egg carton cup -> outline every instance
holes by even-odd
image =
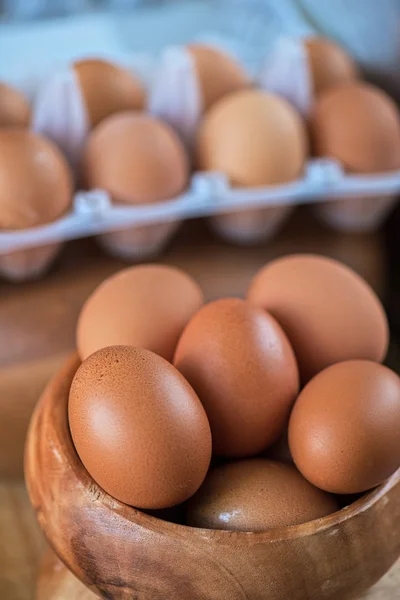
[[[183,48],[169,48],[164,52],[158,64],[148,55],[137,55],[133,58],[96,54],[96,58],[107,60],[118,66],[125,68],[141,81],[148,94],[149,114],[162,118],[179,132],[185,141],[192,137],[200,119],[201,109],[198,104],[200,96],[194,71],[194,65],[189,53]],[[60,65],[37,82],[37,88],[33,105],[32,123],[31,127],[34,132],[44,135],[54,142],[64,154],[78,177],[79,166],[83,150],[91,128],[89,118],[77,75],[71,62]],[[83,60],[86,56],[77,56],[75,60]]]
[[[48,245],[18,250],[5,254],[0,253],[0,276],[12,282],[20,282],[39,279],[48,271],[60,252],[62,245],[61,243],[53,243]]]
[[[296,37],[282,36],[277,39],[261,65],[256,80],[261,89],[277,94],[285,98],[307,119],[312,111],[315,97],[313,90],[312,76],[307,52],[304,42],[304,37],[300,36]],[[378,229],[397,200],[395,196],[372,196],[367,198],[364,196],[356,197],[352,195],[347,198],[338,198],[336,202],[323,203],[317,206],[316,211],[320,219],[331,228],[343,232],[366,232]]]
[[[179,135],[189,149],[193,146],[195,136],[203,111],[202,99],[193,58],[190,52],[184,47],[170,47],[163,52],[155,71],[149,93],[148,108],[149,113],[169,124]]]
[[[198,127],[204,112],[203,100],[197,74],[194,58],[190,51],[185,46],[172,46],[165,49],[161,55],[154,70],[149,90],[148,109],[149,113],[167,123],[178,133],[185,144],[191,151],[193,147]],[[235,58],[247,72],[250,78],[249,69],[244,65],[237,48],[225,37],[208,35],[196,40]]]
[[[193,57],[185,46],[172,46],[165,49],[157,60],[145,54],[129,58],[125,57],[95,56],[108,60],[128,70],[140,80],[147,91],[148,98],[146,110],[149,114],[164,121],[175,130],[189,149],[193,147],[196,134],[203,112],[203,104]],[[54,73],[46,77],[39,85],[33,107],[32,130],[45,135],[58,145],[68,159],[73,168],[77,171],[85,142],[90,131],[89,119],[77,76],[73,68],[73,62],[59,67]],[[220,51],[228,52],[226,44],[208,41],[208,45],[218,47]]]
[[[110,255],[129,262],[136,262],[153,258],[157,256],[162,252],[178,229],[181,222],[177,221],[158,224],[131,228],[120,231],[111,231],[97,236],[97,241],[102,248]]]
[[[61,65],[39,83],[33,105],[32,123],[31,127],[34,132],[44,135],[54,142],[62,151],[77,174],[83,148],[91,128],[89,118],[77,76],[72,63]],[[140,80],[145,89],[151,87],[151,82],[155,72],[154,63],[150,56],[139,54],[133,57],[101,55],[97,53],[96,58],[107,60],[118,66],[125,68]],[[80,60],[91,57],[80,56],[75,59]]]
[[[350,197],[343,199],[338,199],[334,202],[324,203],[315,207],[316,214],[320,220],[332,229],[343,232],[369,232],[378,229],[382,224],[399,199],[395,196]]]
[[[285,185],[271,186],[256,188],[232,188],[223,173],[198,173],[193,176],[188,190],[179,197],[152,205],[130,206],[113,204],[108,194],[102,190],[81,191],[76,193],[72,211],[56,221],[46,225],[25,230],[0,232],[0,255],[5,255],[15,251],[57,243],[73,239],[153,225],[157,225],[201,217],[208,217],[222,214],[275,207],[290,207],[298,205],[326,202],[333,203],[345,198],[350,202],[352,198],[391,197],[396,196],[400,191],[400,171],[382,175],[368,175],[362,176],[345,174],[338,162],[323,159],[309,161],[303,178]]]
[[[313,107],[315,96],[314,97],[312,77],[307,51],[304,42],[304,37],[279,36],[262,62],[255,79],[257,84],[261,89],[278,95],[284,98],[295,107],[302,116],[306,118],[310,115]]]
[[[216,215],[210,219],[211,228],[223,239],[229,242],[242,246],[246,246],[268,241],[276,235],[290,215],[293,210],[293,206],[273,206],[273,207],[249,210],[238,211],[227,214]]]

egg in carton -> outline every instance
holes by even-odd
[[[89,57],[77,60],[60,68],[42,82],[36,94],[32,122],[33,129],[45,135],[59,146],[75,169],[78,170],[84,145],[89,134],[102,120],[115,113],[128,110],[139,111],[144,109],[146,98],[145,86],[140,75],[138,75],[139,69],[128,68],[121,58],[115,61],[102,58]]]
[[[103,121],[89,136],[83,156],[82,173],[85,187],[105,190],[114,202],[123,205],[145,205],[166,201],[184,192],[189,182],[189,161],[183,144],[172,128],[158,119],[144,113],[124,112],[112,116]],[[163,223],[155,224],[103,233],[98,238],[101,245],[114,256],[129,260],[138,260],[154,256],[162,250],[179,226],[179,221],[170,220]]]
[[[0,124],[3,128],[0,138],[0,169],[7,184],[3,186],[0,196],[2,206],[1,227],[5,231],[25,229],[47,224],[61,217],[71,209],[74,184],[79,181],[81,156],[86,139],[91,129],[108,116],[123,110],[138,110],[143,108],[145,101],[145,89],[140,80],[130,73],[128,69],[103,59],[84,59],[62,69],[39,84],[32,110],[26,98],[19,92],[4,84],[0,86]],[[57,243],[10,252],[0,257],[0,274],[11,280],[21,281],[39,277],[44,274],[59,252],[62,243]],[[24,132],[16,132],[16,127],[25,128]]]
[[[193,147],[197,131],[203,115],[217,102],[226,96],[250,86],[251,80],[241,64],[225,49],[208,44],[200,43],[195,43],[187,46],[167,48],[162,55],[151,86],[149,101],[149,109],[151,113],[167,122],[177,131],[189,148]]]
[[[51,142],[44,137],[30,131],[23,127],[6,127],[0,130],[0,178],[2,182],[0,194],[0,228],[5,231],[20,230],[36,227],[56,220],[68,211],[72,205],[73,189],[73,178],[71,170],[59,149]],[[44,274],[58,254],[62,244],[58,243],[15,251],[0,256],[0,275],[14,281],[34,279]]]
[[[3,82],[0,82],[0,127],[29,127],[31,116],[31,107],[29,101],[22,92],[10,86]]]
[[[309,123],[315,155],[338,160],[348,175],[361,175],[385,173],[399,169],[400,165],[398,158],[400,139],[399,131],[400,115],[393,101],[383,92],[361,84],[361,73],[351,56],[333,41],[320,37],[292,38],[283,37],[278,39],[272,51],[263,64],[258,76],[258,81],[261,87],[286,97],[301,113]],[[332,228],[341,231],[372,231],[378,229],[396,201],[392,195],[377,196],[351,196],[324,203],[318,203],[315,210],[320,218]]]
[[[295,106],[305,119],[309,118],[315,102],[322,93],[333,87],[356,80],[360,75],[357,65],[349,54],[337,44],[329,39],[315,36],[305,37],[294,37],[280,36],[275,42],[271,50],[262,62],[256,78],[257,83],[261,88],[284,97]]]
[[[68,157],[75,170],[79,183],[88,189],[102,189],[108,193],[113,203],[120,205],[143,205],[166,201],[183,192],[187,186],[189,177],[189,164],[183,144],[176,133],[166,124],[146,113],[146,88],[144,71],[151,72],[150,64],[145,60],[138,68],[97,58],[79,60],[51,78],[38,97],[35,114],[35,127],[56,141]],[[108,232],[98,236],[99,243],[111,254],[123,259],[136,261],[152,257],[161,251],[178,228],[180,222],[170,221],[163,223]]]
[[[261,188],[289,183],[301,177],[305,169],[308,153],[308,144],[306,130],[299,114],[286,100],[274,94],[254,89],[235,93],[221,100],[207,113],[200,127],[196,142],[196,161],[199,169],[225,172],[233,188]],[[219,215],[213,218],[213,226],[225,239],[241,244],[251,244],[269,239],[282,225],[293,210],[293,206],[285,203],[265,208],[243,208],[239,211]]]
[[[27,130],[31,120],[31,106],[27,97],[19,90],[1,82],[0,87],[0,128],[4,131],[0,132],[0,170],[3,183],[0,198],[1,213],[0,222],[1,229],[22,229],[37,225],[62,213],[67,204],[67,198],[71,193],[68,189],[66,171],[67,167],[62,164],[62,158],[58,152],[43,140],[29,134]],[[39,277],[46,271],[59,252],[60,244],[53,244],[26,250],[19,251],[0,256],[0,275],[10,280],[19,281]],[[61,179],[61,188],[56,196],[53,213],[44,194],[51,193],[55,183],[50,173],[45,170],[52,166]],[[42,159],[37,162],[39,155]]]
[[[336,87],[324,93],[317,102],[310,120],[310,125],[315,155],[326,156],[338,160],[349,175],[361,176],[377,174],[388,174],[400,169],[400,112],[394,101],[383,91],[370,84],[353,82]],[[378,229],[397,201],[397,197],[389,195],[375,196],[365,196],[347,197],[320,204],[315,208],[321,219],[331,227],[343,231],[372,231]]]
[[[150,94],[150,111],[172,125],[184,141],[186,146],[194,155],[194,167],[203,170],[222,170],[233,185],[246,186],[247,182],[238,182],[232,179],[228,165],[206,164],[199,159],[197,149],[199,143],[198,138],[208,117],[225,101],[252,86],[252,81],[244,68],[227,49],[213,43],[198,43],[183,47],[168,48],[163,55]],[[290,212],[289,208],[276,207],[260,210],[252,209],[211,217],[210,221],[214,230],[222,237],[240,244],[253,243],[271,236],[280,226],[286,215]],[[229,135],[229,131],[221,131],[214,136]]]
[[[254,187],[287,183],[302,174],[307,152],[304,131],[294,110],[283,101],[265,96],[263,109],[261,97],[250,91],[254,85],[245,69],[226,49],[214,44],[195,44],[190,46],[167,50],[162,59],[158,74],[150,95],[150,109],[167,121],[179,132],[194,155],[194,168],[202,170],[223,172],[232,186],[236,188]],[[244,206],[239,210],[209,218],[213,228],[223,238],[239,244],[251,244],[271,238],[280,228],[292,210],[290,206],[281,205],[260,209]],[[288,151],[288,169],[281,168],[277,165],[286,147]],[[268,120],[267,113],[270,109],[275,116]],[[168,96],[166,90],[174,90]]]

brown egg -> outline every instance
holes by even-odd
[[[310,68],[314,91],[317,96],[328,89],[344,83],[351,82],[359,77],[358,69],[354,60],[344,49],[334,42],[326,38],[318,37],[311,37],[306,39],[304,43],[307,52]]]
[[[28,101],[22,93],[0,81],[0,127],[16,126],[17,127],[28,127],[31,115],[31,109]]]
[[[0,229],[22,229],[48,223],[58,218],[72,205],[73,180],[71,171],[58,148],[48,140],[41,136],[20,128],[4,128],[0,133]]]
[[[214,104],[223,97],[250,86],[251,82],[245,71],[237,61],[226,53],[210,46],[202,44],[190,44],[188,49],[193,58],[199,84],[202,99],[203,111],[205,112]]]
[[[216,454],[227,456],[250,456],[260,452],[277,439],[283,430],[299,389],[298,370],[292,349],[285,335],[273,317],[239,299],[227,299],[211,302],[198,311],[185,328],[176,349],[174,364],[194,388],[204,406],[209,419],[213,436],[213,449]]]
[[[145,91],[140,81],[127,70],[102,59],[84,59],[74,63],[73,67],[78,78],[92,128],[110,115],[123,111],[143,109],[145,104]]]
[[[90,135],[84,155],[84,177],[88,188],[100,188],[108,191],[115,201],[130,204],[140,204],[153,203],[172,198],[182,192],[188,183],[189,170],[188,159],[181,141],[170,127],[155,118],[137,113],[127,112],[112,116],[101,123]]]
[[[346,266],[332,259],[320,256],[302,254],[285,257],[272,261],[257,273],[252,282],[247,295],[249,302],[270,312],[278,321],[290,340],[298,361],[302,381],[305,382],[329,365],[349,359],[368,359],[379,362],[384,360],[387,350],[389,337],[388,324],[382,305],[373,291],[364,280]]]
[[[325,156],[340,161],[347,171],[359,173],[375,173],[393,170],[400,168],[400,113],[394,101],[383,91],[369,84],[363,83],[353,83],[334,88],[323,94],[315,106],[310,123],[311,130],[315,152],[317,156]]]
[[[194,494],[203,481],[209,466],[211,455],[211,438],[209,425],[202,405],[191,387],[175,368],[162,358],[147,350],[124,346],[115,346],[100,350],[83,362],[76,374],[71,386],[68,413],[72,438],[82,462],[95,481],[109,494],[124,503],[141,508],[150,509],[166,508],[182,502]]]
[[[397,374],[386,367],[369,361],[348,361],[331,366],[317,375],[302,391],[292,412],[289,428],[289,444],[295,463],[303,475],[312,483],[322,489],[339,494],[354,494],[368,490],[383,482],[400,467],[400,379]]]
[[[98,349],[113,345],[131,345],[148,349],[171,361],[179,338],[185,326],[193,315],[202,305],[204,301],[201,289],[189,275],[174,267],[152,264],[124,269],[105,280],[90,296],[83,307],[79,317],[77,328],[77,347],[82,361]]]
[[[337,511],[338,505],[334,497],[314,487],[292,466],[265,459],[249,459],[236,462],[229,463],[211,470],[197,494],[189,501],[187,519],[189,525],[196,527],[225,530],[248,531],[260,531],[301,524],[324,517]]]
[[[234,186],[260,186],[287,182],[300,176],[306,159],[307,149],[306,132],[301,118],[286,100],[265,92],[254,90],[245,90],[223,99],[210,110],[201,124],[197,141],[197,165],[199,169],[221,171],[227,175]]]

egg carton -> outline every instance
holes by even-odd
[[[289,184],[256,188],[233,188],[223,173],[195,173],[188,189],[182,196],[156,204],[144,206],[114,205],[106,192],[101,190],[80,191],[75,194],[72,211],[53,223],[24,231],[0,232],[0,256],[16,251],[64,242],[70,239],[122,231],[138,228],[140,238],[145,226],[158,225],[173,229],[173,224],[189,218],[210,217],[213,227],[225,238],[244,244],[268,239],[277,231],[291,209],[297,204],[314,203],[322,220],[338,230],[363,231],[378,228],[391,208],[400,189],[400,172],[374,176],[349,175],[336,161],[320,159],[308,161],[303,178]],[[131,70],[149,91],[148,112],[170,124],[179,134],[191,153],[202,112],[201,99],[192,59],[183,45],[166,47],[158,58],[146,53],[127,54],[108,44],[108,51],[95,54]],[[89,121],[72,65],[73,61],[88,54],[82,49],[79,56],[66,54],[54,74],[37,81],[32,130],[46,135],[58,145],[78,174],[81,153],[89,131]],[[313,101],[312,87],[303,38],[309,32],[303,31],[296,36],[281,36],[276,39],[252,76],[260,88],[284,96],[305,118],[309,115]],[[225,36],[203,34],[199,39],[232,53],[244,64],[240,49]],[[139,254],[145,247],[139,238],[137,246]],[[119,235],[115,234],[111,249]]]
[[[130,71],[142,84],[148,95],[147,113],[169,124],[180,136],[190,153],[195,144],[196,135],[203,112],[202,100],[192,54],[183,46],[170,46],[165,48],[157,58],[146,53],[129,55],[114,53],[97,55]],[[89,118],[72,60],[61,65],[45,78],[38,82],[33,106],[32,131],[45,135],[58,145],[74,168],[78,171],[83,148],[90,130]],[[312,85],[307,56],[302,37],[280,36],[266,55],[256,75],[246,68],[247,73],[260,89],[285,97],[306,119],[310,113],[313,102]],[[203,35],[203,41],[223,52],[233,56],[245,67],[240,51],[228,38]]]
[[[125,206],[112,204],[109,194],[103,190],[79,191],[74,196],[73,211],[50,224],[25,230],[0,233],[0,254],[8,254],[15,251],[135,227],[140,227],[201,217],[273,207],[289,207],[307,203],[323,203],[324,206],[334,204],[345,198],[372,198],[375,202],[377,196],[388,201],[400,192],[400,170],[390,174],[358,176],[346,174],[338,162],[325,159],[309,160],[304,178],[288,184],[255,188],[232,188],[224,173],[196,173],[192,178],[190,187],[183,195],[161,203],[143,206]],[[386,211],[380,211],[379,218],[383,220],[391,206],[388,202]],[[360,229],[367,229],[369,223],[363,223]]]

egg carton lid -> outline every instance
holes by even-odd
[[[338,200],[349,197],[393,196],[400,192],[400,170],[392,173],[379,175],[347,175],[338,162],[326,159],[316,159],[309,161],[303,178],[285,185],[250,188],[233,188],[224,174],[216,172],[199,172],[192,177],[190,186],[184,194],[170,200],[151,205],[131,206],[113,204],[108,193],[102,190],[78,191],[74,197],[73,207],[70,213],[47,225],[19,231],[4,231],[0,233],[0,254],[7,254],[13,251],[135,227],[226,213],[275,206],[289,206]]]

